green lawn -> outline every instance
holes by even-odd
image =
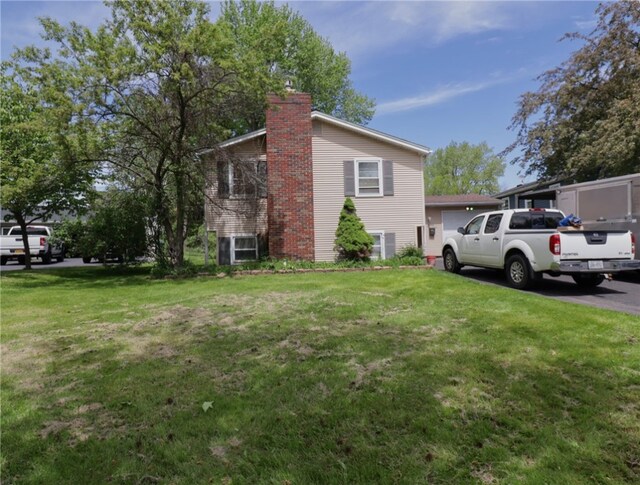
[[[304,274],[182,280],[149,280],[145,269],[121,270],[94,267],[2,274],[2,483],[130,483],[261,483],[284,484],[341,483],[623,483],[640,481],[640,317],[558,302],[522,292],[475,283],[453,275],[426,270]]]

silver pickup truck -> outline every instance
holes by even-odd
[[[54,258],[59,262],[64,261],[64,248],[50,244],[49,239],[52,234],[51,228],[46,226],[27,226],[27,235],[29,243],[29,247],[32,258],[40,258],[44,264],[50,264]],[[0,236],[0,264],[4,265],[10,260],[17,260],[20,264],[24,264],[25,260],[25,256],[23,236],[20,226],[12,226],[7,235]]]
[[[443,257],[445,270],[458,273],[462,266],[466,265],[505,270],[505,274],[510,286],[520,289],[528,288],[544,274],[555,276],[563,274],[571,275],[577,284],[584,286],[598,286],[607,274],[640,269],[640,260],[635,260],[636,243],[634,234],[629,231],[603,231],[575,230],[557,227],[564,216],[560,211],[540,209],[518,209],[489,212],[477,216],[456,234],[445,241],[443,247]]]

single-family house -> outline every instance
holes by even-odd
[[[234,264],[266,256],[316,261],[335,261],[334,240],[340,212],[346,197],[351,197],[366,229],[375,238],[374,257],[390,258],[402,247],[410,245],[422,246],[425,234],[423,163],[430,150],[424,146],[313,110],[311,96],[304,93],[290,92],[284,97],[270,95],[265,128],[223,142],[218,149],[210,153],[213,170],[207,189],[206,210],[206,228],[217,233],[217,260],[219,264]]]
[[[556,208],[556,189],[564,183],[566,179],[561,177],[557,177],[550,179],[536,181],[518,185],[493,195],[494,198],[502,200],[504,209],[533,208]]]

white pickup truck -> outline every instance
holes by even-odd
[[[607,274],[640,269],[640,260],[634,260],[636,243],[634,234],[629,231],[603,231],[573,230],[557,227],[564,216],[560,211],[546,209],[517,209],[489,212],[476,216],[463,228],[458,228],[458,233],[444,241],[442,252],[445,269],[450,272],[458,273],[461,267],[466,265],[505,270],[506,277],[510,286],[519,289],[526,289],[541,278],[544,273],[554,276],[565,274],[571,275],[577,284],[584,286],[598,286]]]
[[[49,239],[52,234],[51,228],[46,226],[27,226],[27,235],[29,243],[29,247],[32,258],[40,258],[44,264],[50,264],[53,258],[60,262],[64,261],[64,248],[53,245],[49,243]],[[25,258],[23,235],[20,226],[12,226],[7,235],[0,236],[0,264],[4,265],[10,260],[17,260],[20,264],[24,264]]]

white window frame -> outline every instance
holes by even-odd
[[[364,158],[362,159],[355,159],[354,162],[355,187],[356,191],[356,197],[383,197],[384,191],[383,185],[384,181],[382,170],[383,170],[382,163],[382,159],[378,158],[370,158],[366,159]],[[378,193],[360,193],[360,183],[359,168],[359,164],[364,162],[369,163],[375,162],[378,166],[378,171],[379,189]]]
[[[259,256],[259,252],[258,239],[256,234],[235,234],[230,237],[231,241],[230,248],[230,253],[231,264],[241,264],[245,262],[257,261]],[[252,260],[236,260],[235,253],[236,249],[235,246],[235,242],[236,238],[253,238],[255,241],[255,258]]]
[[[372,231],[367,231],[368,234],[372,236],[377,235],[381,236],[380,237],[380,255],[379,259],[384,261],[385,257],[385,231],[377,230],[370,230]]]
[[[238,194],[234,193],[234,173],[236,164],[243,163],[252,164],[257,178],[258,168],[258,163],[261,161],[257,159],[247,159],[249,160],[230,161],[227,165],[227,178],[229,194],[229,198],[236,199],[246,199],[248,196],[245,194]],[[256,187],[256,198],[258,198],[259,187]]]

